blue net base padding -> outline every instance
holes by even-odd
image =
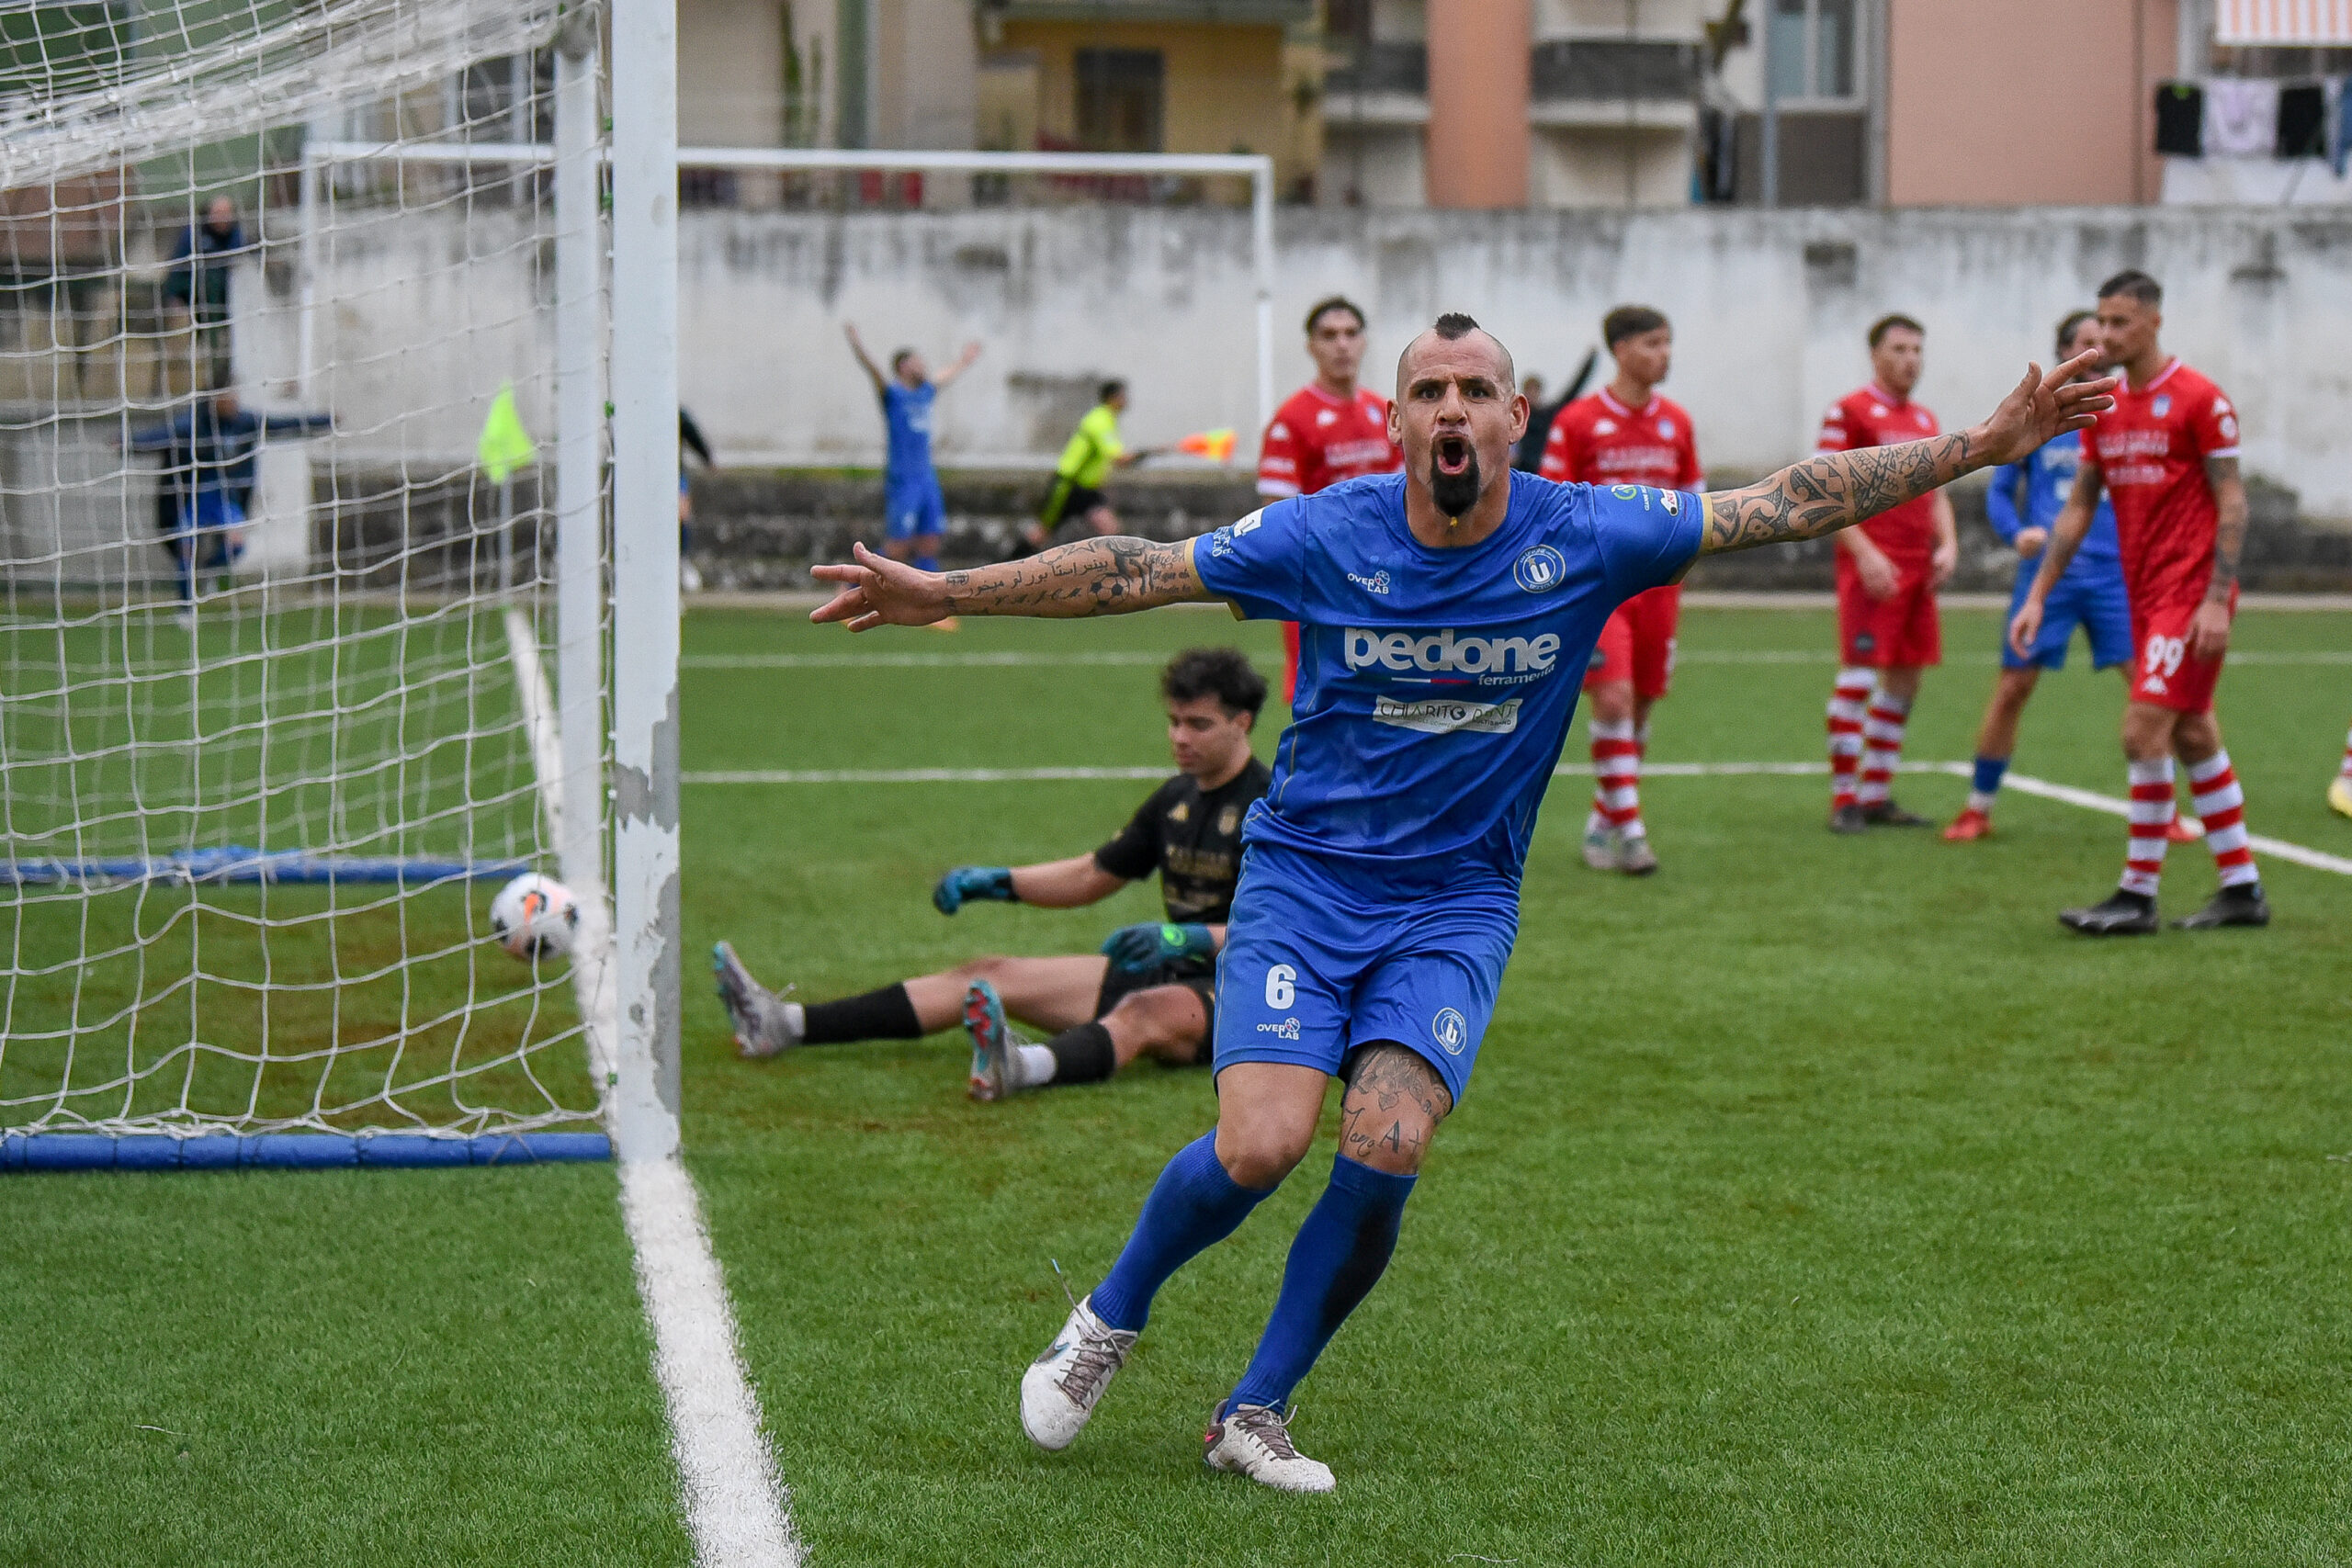
[[[64,1133],[0,1134],[0,1172],[107,1170],[299,1169],[358,1168],[407,1168],[610,1160],[612,1145],[605,1133],[542,1133],[452,1138],[406,1134],[291,1133],[245,1136],[223,1134],[187,1136]]]
[[[0,886],[76,883],[157,881],[215,884],[434,883],[466,878],[508,878],[535,869],[529,861],[466,861],[341,855],[314,855],[300,851],[270,852],[249,846],[226,846],[151,857],[0,862]]]

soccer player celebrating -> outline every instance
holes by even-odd
[[[1540,473],[1546,479],[1594,485],[1645,485],[1667,491],[1699,491],[1704,487],[1689,414],[1656,390],[1671,368],[1672,330],[1665,315],[1645,306],[1624,305],[1605,315],[1601,331],[1618,371],[1611,385],[1562,407],[1547,436]],[[1584,676],[1595,791],[1584,835],[1583,858],[1595,869],[1646,875],[1658,865],[1639,807],[1639,777],[1651,709],[1668,692],[1673,663],[1681,587],[1671,582],[1636,596],[1612,614],[1600,633],[1595,661]]]
[[[1021,1380],[1021,1419],[1031,1439],[1052,1450],[1070,1444],[1137,1340],[1157,1289],[1186,1260],[1233,1232],[1307,1152],[1330,1079],[1341,1078],[1340,1146],[1327,1188],[1297,1233],[1271,1318],[1241,1382],[1214,1412],[1204,1439],[1207,1463],[1286,1491],[1329,1491],[1332,1472],[1294,1448],[1284,1410],[1291,1393],[1384,1270],[1430,1139],[1464,1092],[1515,937],[1520,877],[1536,817],[1602,626],[1621,603],[1682,576],[1698,555],[1825,535],[2087,423],[2110,382],[2067,383],[2082,363],[2030,374],[1985,424],[1936,440],[1821,456],[1743,491],[1711,495],[1551,483],[1509,467],[1528,416],[1507,351],[1466,316],[1448,313],[1405,349],[1389,427],[1406,452],[1406,470],[1278,502],[1203,537],[1166,545],[1129,538],[1091,539],[988,570],[928,576],[861,549],[854,563],[814,569],[842,591],[812,615],[856,630],[963,614],[1082,616],[1221,599],[1250,616],[1302,622],[1300,697],[1268,793],[1245,821],[1247,854],[1220,964],[1216,1128],[1178,1152],[1160,1176],[1119,1259]]]
[[[2128,663],[2133,648],[2111,503],[2101,500],[2085,540],[2051,595],[2038,639],[2024,655],[2007,646],[2005,626],[2000,673],[1977,734],[1972,787],[1965,808],[1943,832],[1947,841],[1970,841],[1992,833],[1991,808],[2013,752],[2020,717],[2043,669],[2063,670],[2075,628],[2080,625],[2089,641],[2095,668],[2102,670]],[[2081,457],[2081,437],[2068,433],[2018,463],[1995,468],[1986,498],[1992,529],[2019,556],[2010,608],[2013,618],[2032,587],[2052,523],[2072,494]],[[2058,327],[2056,358],[2063,361],[2102,348],[2095,310],[2076,310],[2066,315]],[[2017,495],[2022,487],[2025,510],[2021,514]]]
[[[2063,911],[2061,922],[2086,935],[2139,934],[2158,930],[2156,894],[2176,805],[2175,758],[2185,763],[2222,886],[2205,908],[2175,922],[2181,929],[2267,925],[2269,915],[2244,820],[2243,799],[2212,706],[2237,598],[2237,568],[2248,516],[2238,461],[2239,426],[2233,409],[2218,386],[2160,347],[2162,288],[2147,274],[2132,269],[2109,279],[2100,288],[2097,314],[2107,359],[2128,378],[2089,433],[2071,497],[2056,519],[2035,581],[2010,624],[2008,645],[2022,655],[2037,646],[2053,592],[2089,531],[2102,490],[2111,495],[2138,660],[2121,725],[2132,800],[2126,870],[2116,892],[2100,904]]]
[[[932,411],[936,396],[972,366],[981,352],[978,343],[967,343],[955,363],[933,376],[917,350],[903,347],[891,355],[888,378],[867,354],[854,324],[845,324],[845,333],[856,358],[874,384],[886,421],[888,442],[885,475],[886,552],[894,559],[910,560],[921,570],[934,570],[945,521],[944,496],[932,455]]]
[[[1827,711],[1828,752],[1834,786],[1829,828],[1839,833],[1859,833],[1872,826],[1921,827],[1927,820],[1900,807],[1891,797],[1891,782],[1923,669],[1941,662],[1936,590],[1951,577],[1958,559],[1954,516],[1948,498],[1937,490],[1882,512],[1862,526],[1838,535],[1836,571],[1841,662]],[[1924,327],[1898,313],[1881,318],[1867,334],[1875,379],[1829,409],[1817,440],[1817,452],[1843,452],[1935,436],[1939,424],[1927,408],[1910,400],[1923,367]]]
[[[985,958],[845,998],[803,1006],[757,985],[728,942],[713,950],[718,984],[741,1056],[761,1059],[797,1046],[922,1036],[964,1021],[975,1052],[967,1091],[974,1100],[993,1100],[1020,1090],[1103,1079],[1142,1055],[1179,1066],[1206,1063],[1215,1004],[1215,965],[1239,874],[1241,819],[1267,788],[1270,772],[1250,751],[1251,731],[1267,693],[1266,682],[1236,649],[1206,647],[1180,653],[1161,672],[1171,751],[1180,772],[1149,795],[1122,831],[1091,855],[1021,867],[956,867],[934,888],[933,904],[944,915],[978,900],[1013,901],[1057,908],[1086,907],[1157,871],[1161,880],[1166,922],[1125,926],[1103,943],[1102,955]],[[1007,1013],[1055,1032],[1043,1045],[1023,1041],[1006,1029]]]
[[[1306,348],[1317,367],[1317,378],[1283,404],[1263,434],[1256,492],[1271,501],[1317,492],[1332,484],[1365,474],[1392,472],[1401,465],[1403,456],[1388,434],[1387,400],[1373,389],[1358,387],[1357,378],[1364,350],[1365,320],[1360,309],[1343,296],[1331,296],[1311,306],[1306,320]],[[1286,660],[1283,695],[1295,702],[1299,658],[1299,630],[1295,622],[1283,625]]]

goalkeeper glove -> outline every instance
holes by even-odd
[[[1208,927],[1202,924],[1142,923],[1123,927],[1107,938],[1101,950],[1117,968],[1127,973],[1143,973],[1181,960],[1213,956],[1216,948]]]
[[[954,915],[967,900],[1018,901],[1010,868],[963,866],[951,869],[937,884],[932,898],[935,908],[944,915]]]

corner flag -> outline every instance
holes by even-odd
[[[1219,428],[1185,435],[1177,442],[1176,448],[1180,452],[1206,457],[1219,463],[1229,462],[1235,448],[1237,440],[1236,432],[1230,428]]]
[[[537,451],[518,416],[511,383],[505,383],[492,400],[478,442],[477,457],[494,482],[503,484],[516,469],[532,463]]]

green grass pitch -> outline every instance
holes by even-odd
[[[1653,778],[1644,793],[1665,871],[1644,883],[1591,874],[1575,857],[1587,782],[1558,783],[1529,866],[1521,943],[1472,1089],[1439,1139],[1389,1273],[1300,1391],[1299,1442],[1340,1472],[1335,1496],[1284,1499],[1200,1468],[1198,1430],[1247,1358],[1331,1143],[1239,1232],[1170,1283],[1136,1358],[1069,1453],[1036,1454],[1018,1432],[1013,1383],[1065,1312],[1052,1260],[1083,1291],[1111,1261],[1158,1167],[1214,1119],[1207,1075],[1154,1068],[991,1107],[965,1101],[958,1037],[735,1061],[700,962],[723,935],[764,976],[819,998],[989,952],[1080,952],[1156,907],[1144,888],[1086,912],[984,906],[942,919],[926,897],[944,865],[1065,856],[1101,842],[1149,786],[1140,782],[686,785],[686,1139],[798,1528],[821,1562],[2328,1562],[2352,1555],[2352,1428],[2342,1411],[2352,1339],[2352,1089],[2346,945],[2352,879],[2267,860],[2272,929],[2097,946],[2065,937],[2051,915],[2112,885],[2123,847],[2118,818],[2011,793],[1988,843],[1825,834],[1821,778]],[[42,1179],[1,1182],[0,1562],[684,1562],[689,1555],[608,1170]],[[1152,660],[1193,641],[1234,641],[1273,666],[1273,629],[1190,611],[1092,625],[843,636],[750,611],[689,617],[683,732],[688,771],[1159,765]],[[2347,855],[2352,831],[2319,802],[2343,732],[2352,615],[2248,615],[2221,701],[2256,831]],[[1815,760],[1832,645],[1826,614],[1690,611],[1678,689],[1656,722],[1657,761]],[[2118,795],[2117,678],[2077,669],[2048,679],[2027,718],[2019,771]],[[1992,615],[1956,612],[1911,731],[1914,758],[1963,759],[1991,676]],[[2211,888],[2210,858],[2175,847],[2165,903],[2179,913]],[[1962,780],[1917,775],[1897,793],[1938,818],[1958,807]],[[989,653],[1133,657],[1088,664],[923,662]]]

